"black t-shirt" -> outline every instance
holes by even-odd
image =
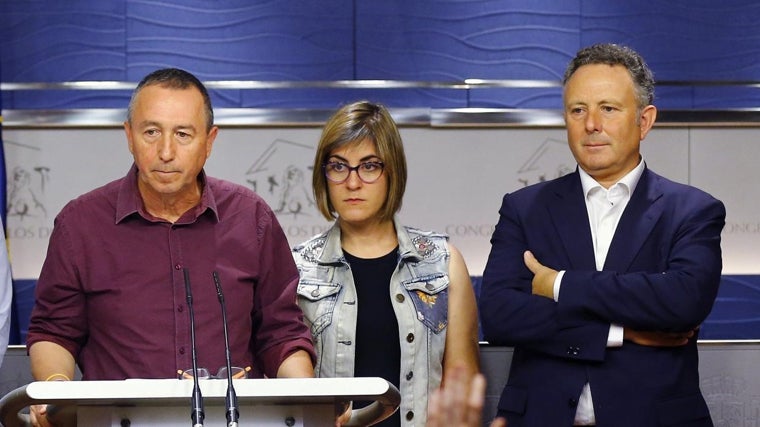
[[[392,304],[390,294],[390,280],[398,262],[398,247],[386,255],[379,258],[369,259],[358,258],[344,251],[345,256],[351,268],[357,294],[358,313],[357,317],[355,351],[355,377],[382,377],[399,388],[400,362],[399,326]],[[376,426],[400,426],[400,416],[398,411],[390,417]],[[354,402],[354,408],[366,406],[367,402]]]

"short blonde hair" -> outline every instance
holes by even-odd
[[[365,101],[359,101],[344,106],[334,113],[324,126],[314,160],[312,185],[316,203],[321,214],[328,220],[337,219],[337,214],[329,198],[328,185],[323,166],[333,152],[347,145],[358,144],[367,139],[374,142],[379,157],[384,164],[383,174],[386,174],[388,181],[388,192],[386,202],[380,212],[381,220],[391,220],[401,207],[407,179],[407,166],[402,141],[397,126],[387,109],[382,105]]]

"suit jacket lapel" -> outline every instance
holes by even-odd
[[[587,210],[579,175],[577,171],[556,181],[557,185],[553,187],[555,200],[548,203],[548,208],[555,228],[561,241],[570,264],[569,269],[596,270],[595,260]]]
[[[664,204],[660,203],[662,194],[657,175],[645,169],[634,192],[619,221],[604,264],[604,270],[610,270],[623,272],[627,270],[662,214]]]

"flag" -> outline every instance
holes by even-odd
[[[2,134],[3,117],[2,114],[2,98],[0,95],[0,219],[3,225],[3,232],[7,231],[7,200],[6,167]],[[7,236],[7,232],[3,234]]]

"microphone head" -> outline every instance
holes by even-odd
[[[186,299],[188,303],[188,305],[192,305],[192,295],[191,291],[189,275],[189,271],[187,268],[183,268],[184,282],[186,293]]]
[[[213,270],[212,275],[217,292],[217,295],[220,302],[224,302],[224,298],[219,278],[218,274],[215,270],[214,272]]]

